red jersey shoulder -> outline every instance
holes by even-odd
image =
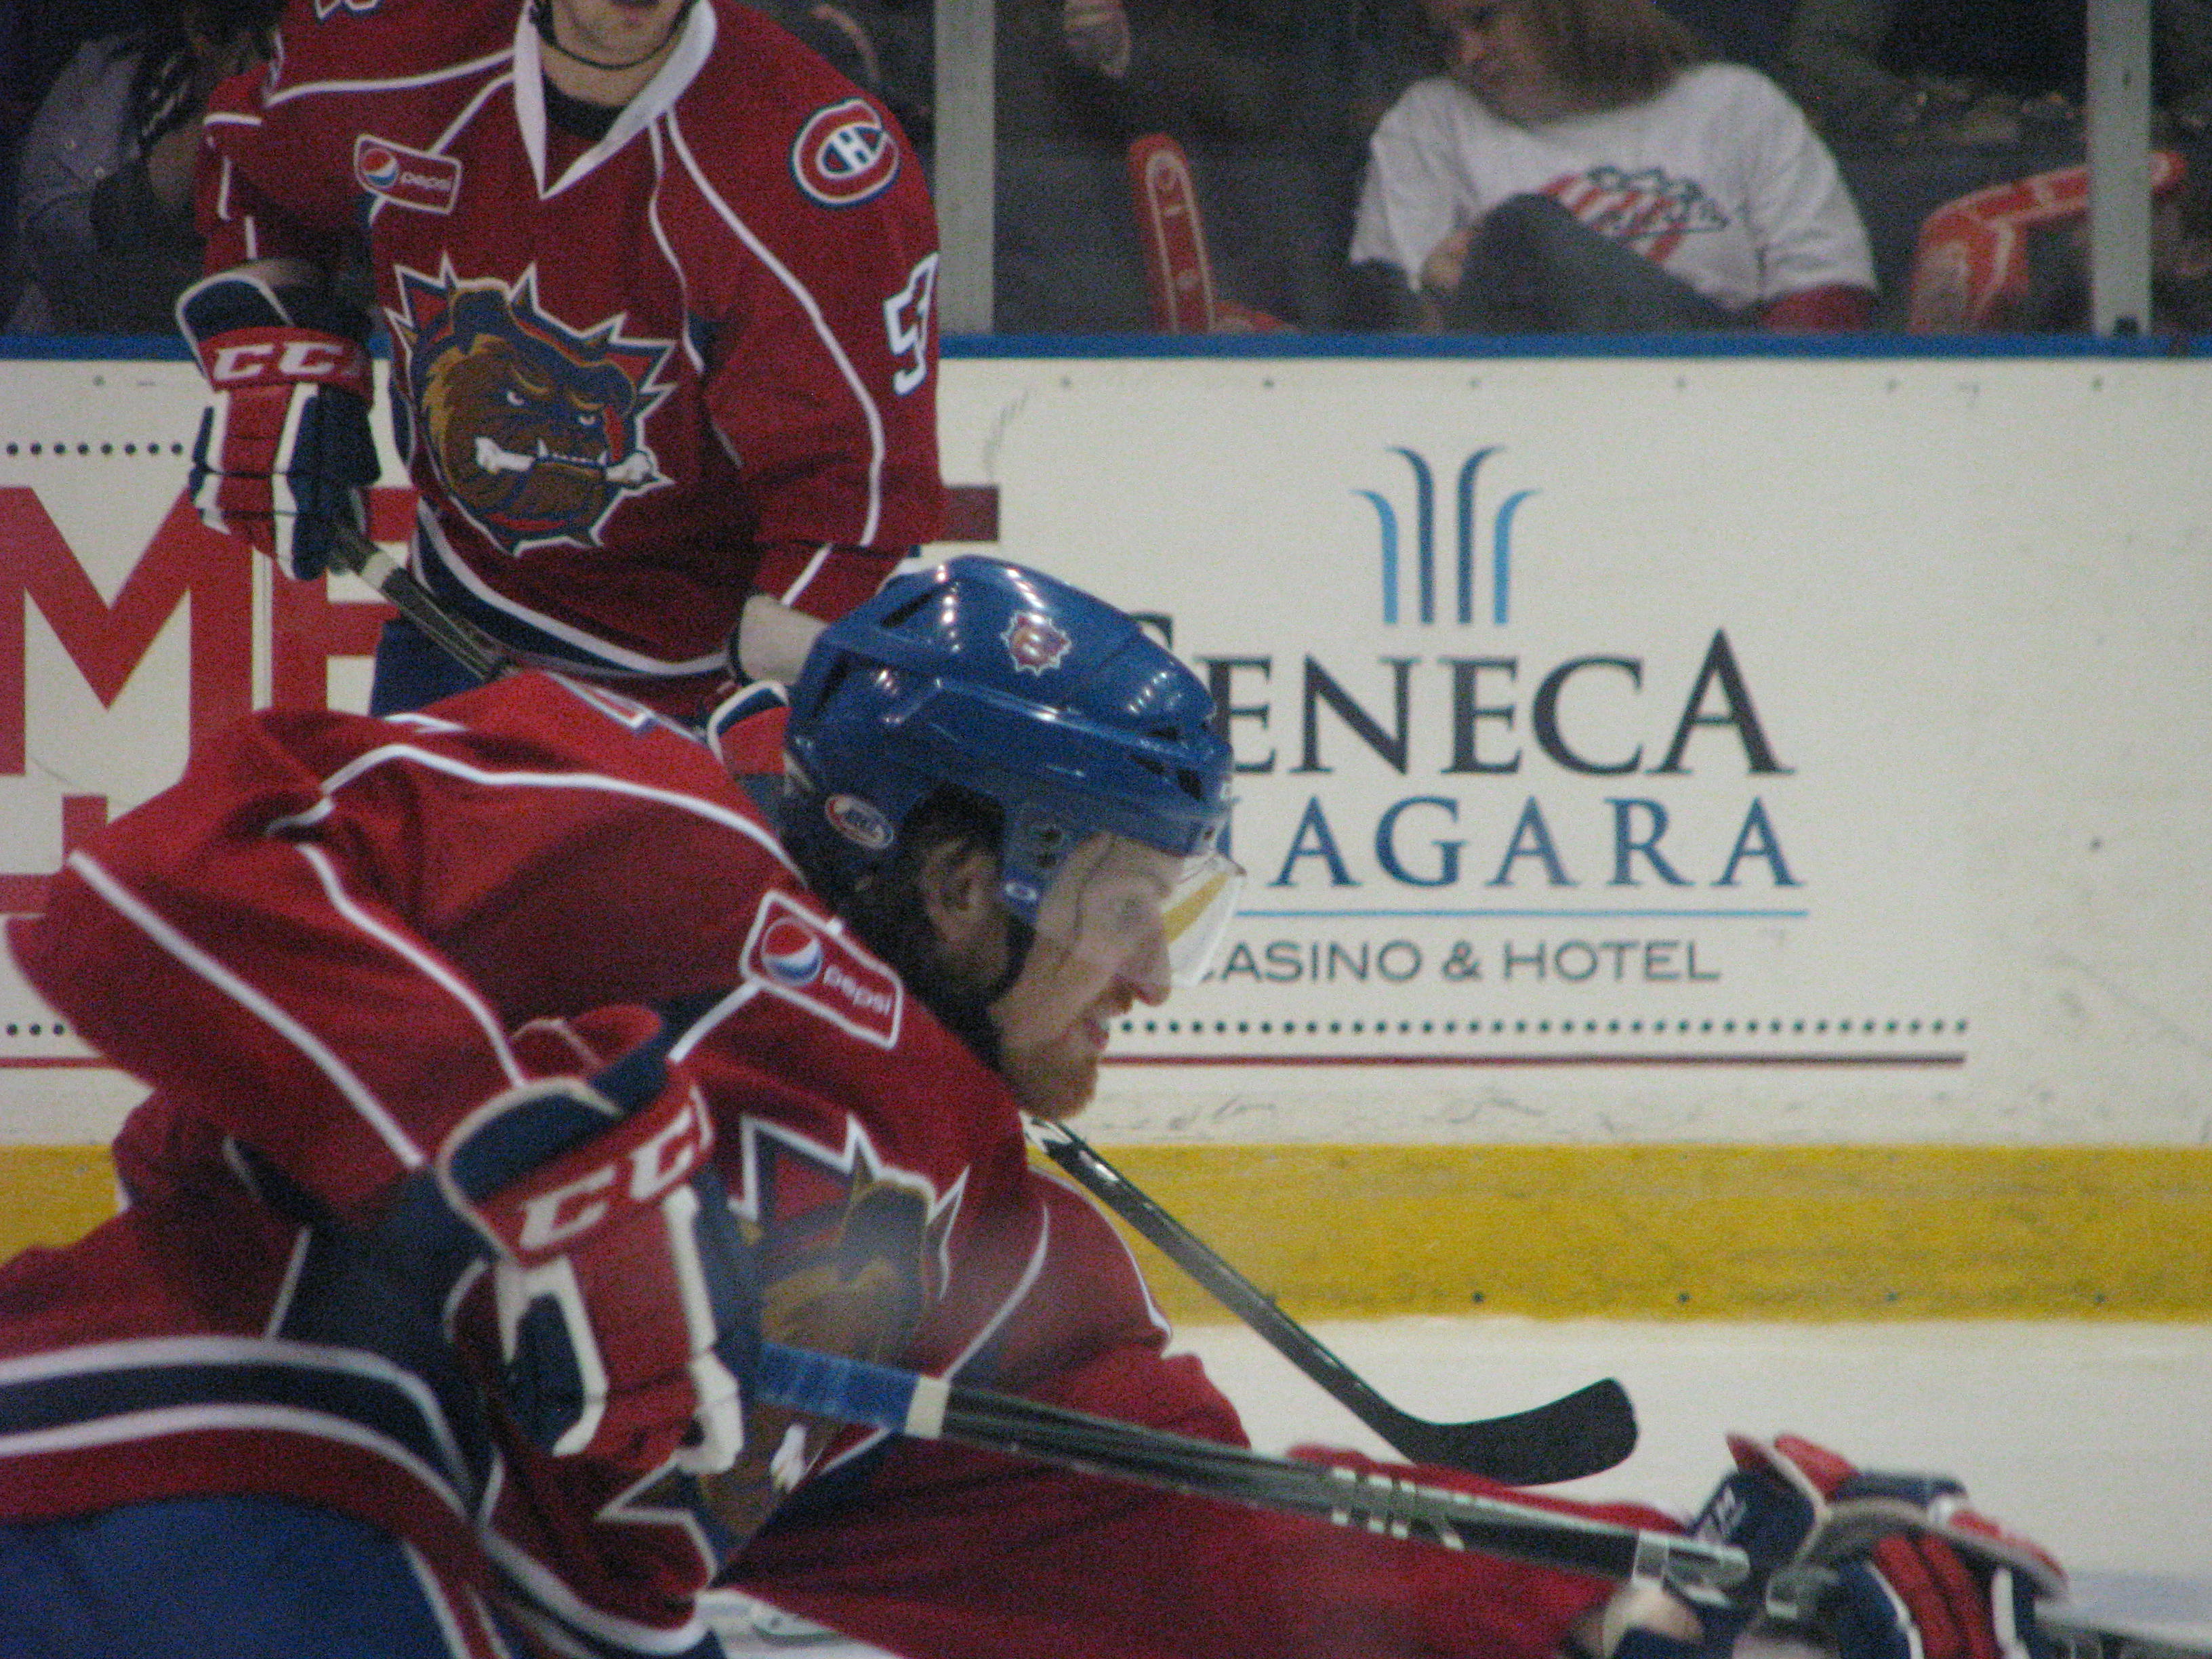
[[[687,114],[695,106],[715,132],[750,134],[742,158],[734,145],[717,161],[703,158],[721,188],[775,193],[833,211],[860,206],[920,180],[919,163],[890,112],[793,36],[735,0],[717,0],[717,52],[684,99]]]
[[[437,72],[512,49],[518,14],[514,0],[290,0],[280,27],[272,58],[259,77],[264,100],[321,84],[402,78]]]
[[[757,805],[699,738],[660,714],[601,684],[534,671],[510,675],[390,720],[434,738],[443,730],[465,735],[470,743],[495,745],[507,763],[605,771],[634,781],[641,790],[686,795],[709,809],[724,810],[757,829],[765,844],[770,836]]]

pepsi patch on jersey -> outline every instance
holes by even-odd
[[[784,892],[771,890],[762,898],[740,962],[744,976],[775,995],[825,1019],[851,1035],[887,1050],[896,1046],[902,1024],[903,987],[896,975]]]
[[[794,179],[805,193],[818,203],[832,208],[854,205],[872,198],[890,185],[900,167],[899,143],[867,100],[855,97],[820,108],[804,124],[792,149],[791,163]]]
[[[453,158],[428,155],[366,133],[356,137],[352,164],[356,182],[365,190],[398,206],[442,215],[451,214],[457,201],[462,174],[461,163]]]

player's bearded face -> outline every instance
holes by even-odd
[[[1026,1110],[1039,1117],[1060,1118],[1080,1110],[1092,1097],[1112,1023],[1138,1002],[1164,1003],[1174,981],[1195,976],[1233,902],[1237,877],[1233,864],[1211,854],[1185,860],[1120,836],[1094,835],[1069,854],[1036,909],[1032,944],[1020,974],[988,1011],[1000,1037],[1000,1067]]]
[[[1243,875],[1231,861],[1211,849],[1182,859],[1119,835],[1095,834],[1067,852],[1035,907],[1028,950],[1010,984],[1017,921],[1001,893],[997,858],[979,848],[948,848],[932,856],[922,885],[944,964],[957,980],[978,991],[1005,985],[986,1010],[998,1042],[998,1067],[1025,1111],[1045,1119],[1073,1115],[1092,1098],[1112,1023],[1139,1001],[1154,1006],[1165,1001],[1172,984],[1200,978],[1232,911]]]

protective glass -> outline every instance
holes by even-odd
[[[1163,993],[1171,985],[1194,984],[1203,977],[1236,908],[1245,874],[1231,860],[1214,850],[1181,858],[1117,834],[1100,833],[1088,837],[1064,859],[1036,907],[1034,925],[1040,938],[1053,939],[1072,956],[1146,988]]]

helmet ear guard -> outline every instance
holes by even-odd
[[[1228,823],[1231,753],[1212,726],[1212,700],[1196,677],[1121,611],[1045,574],[994,560],[969,557],[899,578],[821,635],[793,691],[780,821],[786,843],[811,879],[834,899],[850,893],[893,856],[913,813],[940,789],[955,788],[994,802],[1005,816],[1000,842],[1000,896],[1017,916],[1035,926],[1070,854],[1096,835],[1109,834],[1152,851],[1162,901],[1182,887],[1186,863],[1213,872],[1217,895],[1231,887],[1218,844]]]

